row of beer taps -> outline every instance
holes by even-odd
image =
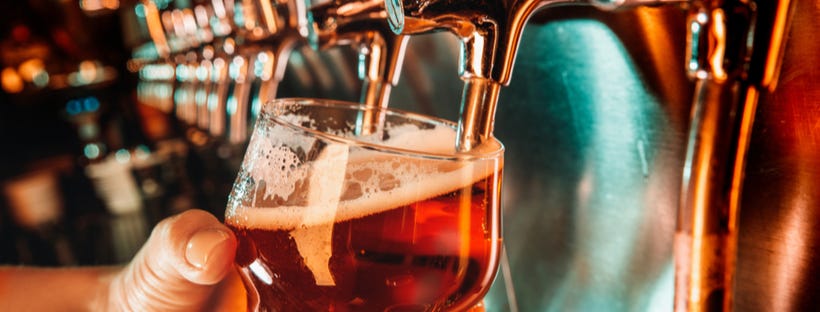
[[[738,201],[748,139],[758,97],[776,86],[777,73],[794,0],[339,0],[310,3],[303,0],[195,0],[190,8],[159,8],[154,0],[142,0],[147,28],[161,60],[172,63],[176,69],[176,88],[190,88],[194,96],[175,99],[175,114],[181,120],[235,143],[244,142],[261,103],[274,98],[294,47],[308,46],[319,49],[342,45],[352,46],[357,52],[359,77],[362,81],[360,103],[370,107],[387,107],[391,89],[398,81],[409,36],[448,30],[462,42],[458,73],[464,82],[456,146],[460,152],[469,152],[492,136],[496,108],[502,88],[510,83],[520,39],[528,20],[539,11],[558,6],[587,5],[606,10],[621,10],[641,6],[675,5],[687,16],[687,59],[679,61],[695,82],[690,130],[677,230],[682,239],[676,240],[676,310],[731,310],[732,280],[736,249]],[[379,113],[360,116],[362,133],[378,131]]]
[[[259,111],[260,104],[276,97],[277,87],[283,78],[292,50],[307,46],[319,49],[343,45],[353,47],[358,53],[358,73],[362,83],[360,103],[373,107],[386,107],[391,89],[397,82],[407,43],[406,36],[392,33],[386,21],[386,13],[380,1],[328,2],[311,7],[304,1],[213,0],[196,2],[192,8],[168,8],[160,10],[155,1],[143,1],[146,26],[161,61],[170,63],[175,69],[176,89],[190,89],[191,96],[180,96],[174,99],[175,113],[179,119],[196,126],[215,137],[223,137],[232,143],[241,143],[247,140],[249,129]],[[363,124],[361,129],[369,129],[370,120],[376,116],[362,116]]]

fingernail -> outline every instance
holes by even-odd
[[[193,266],[199,269],[201,269],[208,263],[209,259],[218,246],[225,242],[230,236],[222,230],[216,229],[210,229],[198,232],[189,240],[186,249],[186,260]]]

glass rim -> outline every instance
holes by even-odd
[[[323,107],[355,111],[382,111],[388,114],[397,115],[409,119],[431,124],[440,124],[451,128],[457,132],[457,124],[450,120],[388,107],[367,107],[360,103],[341,100],[329,99],[292,97],[294,98],[279,98],[267,101],[263,105],[258,122],[266,119],[276,124],[298,131],[304,132],[322,139],[375,151],[419,158],[450,161],[467,161],[497,159],[502,156],[505,149],[504,145],[494,136],[490,138],[499,146],[488,151],[476,152],[475,151],[446,153],[436,153],[404,148],[359,140],[359,139],[346,137],[299,125],[278,117],[282,116],[277,107],[285,109],[289,106],[296,105],[303,107]]]

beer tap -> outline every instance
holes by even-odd
[[[213,34],[210,41],[206,42],[195,48],[200,60],[191,66],[191,72],[196,74],[199,83],[194,96],[198,113],[197,119],[199,128],[208,132],[212,138],[221,138],[228,133],[229,123],[228,119],[230,91],[236,83],[230,73],[231,62],[238,48],[234,36],[237,30],[237,25],[233,22],[234,8],[234,2],[230,0],[211,0],[195,4],[199,22],[196,26],[200,29],[210,30]]]
[[[167,38],[159,10],[154,1],[148,0],[141,1],[142,6],[143,4],[146,26],[150,38],[153,43],[159,58],[163,59],[168,58],[171,52],[170,49],[170,45]]]
[[[209,130],[212,117],[208,107],[208,97],[214,84],[212,74],[214,73],[213,58],[216,53],[213,43],[214,38],[224,40],[230,29],[226,22],[224,12],[219,15],[219,10],[224,10],[224,6],[220,1],[215,8],[214,2],[197,4],[192,11],[190,8],[177,8],[160,11],[154,1],[146,0],[141,2],[144,8],[146,24],[149,34],[157,52],[160,62],[172,67],[176,82],[173,93],[176,115],[180,120],[204,130]]]
[[[178,48],[177,40],[171,13],[167,11],[161,12],[154,1],[149,0],[145,0],[140,2],[143,8],[145,21],[147,29],[157,55],[157,59],[155,61],[157,68],[170,68],[173,70],[166,70],[175,74],[179,66],[186,66],[187,70],[187,64],[174,64],[174,56],[179,53]],[[196,124],[196,108],[177,101],[173,101],[175,107],[174,111],[177,118],[189,124]],[[178,81],[176,75],[170,75],[172,81],[176,81],[174,94],[189,88],[192,81]],[[148,70],[144,66],[141,70]],[[148,67],[149,70],[154,67]]]
[[[163,12],[163,18],[166,22],[168,35],[176,44],[172,46],[173,54],[169,57],[175,65],[175,77],[178,83],[174,91],[174,101],[181,119],[191,124],[195,124],[203,130],[207,130],[210,124],[210,117],[206,103],[201,98],[198,102],[195,94],[201,90],[208,90],[211,86],[209,77],[196,74],[203,71],[211,73],[210,58],[213,54],[211,45],[214,35],[208,23],[202,21],[208,19],[207,13],[203,12],[203,7],[198,6],[196,14],[190,8],[178,9]]]
[[[408,40],[408,36],[393,33],[388,23],[383,1],[377,0],[344,1],[335,0],[311,8],[318,37],[318,44],[322,47],[341,45],[353,45],[359,54],[358,74],[363,83],[360,99],[361,103],[368,107],[387,107],[391,88],[397,84],[399,78]],[[382,119],[374,110],[363,110],[363,116],[358,117],[359,123],[356,128],[360,134],[368,134],[377,132]]]
[[[543,8],[570,5],[592,5],[607,10],[643,5],[653,5],[684,2],[680,0],[515,0],[510,1],[498,0],[424,0],[420,1],[406,0],[386,0],[385,6],[388,13],[388,21],[394,32],[409,35],[420,34],[437,31],[449,31],[455,34],[462,42],[459,74],[464,82],[461,105],[461,111],[456,145],[458,150],[467,151],[477,146],[492,135],[495,111],[501,86],[509,84],[516,53],[524,27],[531,16],[538,10]]]
[[[730,311],[733,303],[733,281],[737,251],[739,208],[746,154],[758,99],[760,94],[774,89],[794,0],[752,1],[721,0],[717,1],[695,1],[688,11],[687,68],[689,74],[695,81],[695,91],[676,231],[675,246],[676,277],[675,311]]]
[[[738,203],[749,135],[759,94],[774,87],[792,4],[790,0],[767,1],[722,0],[696,1],[652,0],[588,1],[565,0],[475,1],[462,0],[448,1],[431,0],[421,1],[387,0],[388,21],[395,32],[403,34],[417,34],[440,30],[452,31],[462,40],[461,77],[465,81],[456,147],[461,151],[471,150],[492,135],[494,115],[500,87],[509,83],[517,49],[523,28],[531,15],[538,9],[563,5],[589,4],[607,10],[632,6],[677,3],[688,9],[688,58],[685,65],[696,85],[678,220],[676,243],[676,310],[685,311],[732,310],[732,280],[737,243]]]
[[[230,74],[235,84],[230,98],[228,142],[238,144],[246,141],[258,104],[275,98],[278,85],[283,78],[290,54],[296,45],[305,44],[310,40],[312,31],[306,4],[303,0],[243,0],[235,5],[235,10],[241,10],[241,19],[235,21],[237,25],[237,39],[245,42],[230,62]],[[255,85],[257,94],[250,94]]]

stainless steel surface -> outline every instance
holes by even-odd
[[[815,311],[820,302],[816,295],[820,290],[820,185],[820,135],[817,131],[820,114],[820,44],[817,32],[820,27],[820,1],[797,1],[790,33],[785,39],[784,57],[777,87],[772,93],[763,95],[758,106],[750,143],[740,210],[739,247],[737,274],[736,307],[738,311]]]
[[[788,31],[791,2],[695,1],[681,4],[688,9],[685,66],[691,77],[697,80],[687,146],[687,159],[683,167],[677,235],[674,241],[676,257],[675,276],[675,309],[683,311],[731,310],[737,239],[738,206],[749,134],[761,87],[772,91],[781,55],[783,37]],[[386,1],[391,24],[398,32],[409,34],[424,33],[441,29],[453,32],[462,40],[461,74],[466,83],[459,123],[459,150],[467,150],[481,142],[481,134],[491,134],[496,106],[497,88],[479,88],[486,83],[472,83],[476,79],[486,79],[501,84],[508,84],[524,25],[539,8],[585,3],[572,1],[497,1],[473,2],[443,1],[398,1]],[[663,3],[650,1],[591,3],[612,9],[630,5],[650,5]]]
[[[685,42],[684,13],[676,8],[646,9],[615,13],[586,8],[561,8],[537,17],[535,21],[550,21],[544,25],[532,24],[525,30],[511,83],[502,93],[496,118],[496,134],[506,146],[508,153],[502,206],[505,211],[505,237],[511,276],[499,276],[497,286],[487,299],[488,311],[508,311],[514,306],[520,311],[663,311],[672,309],[673,279],[672,249],[689,117],[692,87],[681,65]],[[512,287],[503,287],[505,279],[510,279]]]
[[[683,165],[691,86],[675,59],[686,39],[678,37],[682,18],[677,12],[657,9],[605,14],[580,9],[566,9],[544,19],[552,22],[525,30],[512,84],[502,94],[497,117],[497,134],[508,148],[505,202],[506,212],[505,231],[516,304],[508,305],[512,298],[499,286],[488,300],[490,310],[507,310],[516,305],[520,311],[651,311],[671,309],[673,281],[671,262],[674,222]],[[799,2],[786,46],[780,86],[771,94],[762,95],[751,140],[740,209],[738,272],[736,278],[735,309],[739,311],[809,311],[818,303],[810,294],[818,292],[818,251],[816,167],[818,139],[813,130],[819,117],[817,110],[820,62],[817,54],[816,21],[807,21],[818,14],[817,3]],[[650,22],[649,32],[639,31]]]

